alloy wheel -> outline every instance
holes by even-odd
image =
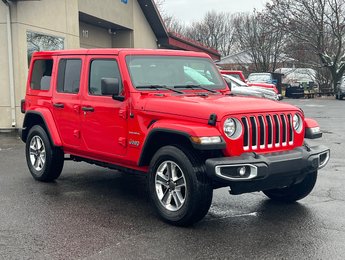
[[[38,136],[37,135],[33,137],[30,142],[30,152],[29,150],[30,160],[31,164],[36,171],[41,171],[43,168],[45,164],[46,160],[46,150],[42,139]]]
[[[171,161],[165,161],[160,164],[156,171],[155,178],[155,186],[156,194],[162,206],[166,209],[170,211],[177,211],[183,206],[186,199],[187,193],[187,189],[185,176],[183,172],[179,166],[175,162]]]

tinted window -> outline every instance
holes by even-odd
[[[81,60],[79,59],[61,59],[59,65],[58,75],[57,90],[58,92],[69,93],[78,93],[79,91],[80,82],[81,64]]]
[[[119,79],[120,89],[120,94],[122,89],[122,84],[117,62],[114,60],[93,60],[91,63],[90,73],[89,86],[89,93],[93,95],[102,95],[101,86],[102,77],[103,78],[117,78]]]
[[[38,90],[49,90],[50,88],[51,77],[52,73],[53,61],[54,60],[48,59],[44,60],[36,60],[34,63],[31,78],[30,85],[31,89]]]

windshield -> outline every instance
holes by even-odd
[[[223,75],[225,79],[229,79],[227,80],[231,81],[233,87],[248,87],[248,85],[239,79],[235,78],[232,74],[231,76],[229,75]]]
[[[240,76],[241,75],[235,74],[228,74],[228,75],[233,77],[243,82]]]
[[[180,88],[184,86],[199,86],[206,87],[210,89],[223,89],[226,87],[217,69],[211,61],[206,58],[202,58],[178,56],[148,56],[127,56],[126,60],[132,83],[136,88],[141,89],[146,86],[150,89],[154,85],[157,89],[159,86],[172,87],[178,87]]]
[[[264,74],[250,74],[248,78],[248,81],[251,82],[267,83],[271,83],[272,82],[271,78],[271,74],[266,73]]]

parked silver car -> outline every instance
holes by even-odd
[[[265,98],[273,100],[280,100],[279,96],[272,90],[270,90],[265,88],[249,86],[245,83],[232,76],[228,75],[222,75],[231,90],[231,93],[235,95],[250,96]]]

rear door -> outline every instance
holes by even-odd
[[[79,148],[81,143],[80,114],[81,90],[80,92],[81,80],[81,73],[83,65],[83,56],[62,56],[58,58],[58,67],[56,79],[56,86],[53,93],[53,113],[59,133],[62,139],[63,145],[65,148],[74,149]]]
[[[120,83],[120,93],[123,93],[123,85],[117,57],[111,56],[88,56],[87,60],[88,66],[88,88],[83,97],[81,105],[82,114],[81,119],[81,127],[83,142],[86,151],[94,158],[98,158],[101,160],[108,160],[113,161],[113,159],[126,154],[127,138],[127,110],[128,100],[120,101],[115,100],[110,96],[102,95],[101,86],[101,82],[102,78],[118,78]]]

